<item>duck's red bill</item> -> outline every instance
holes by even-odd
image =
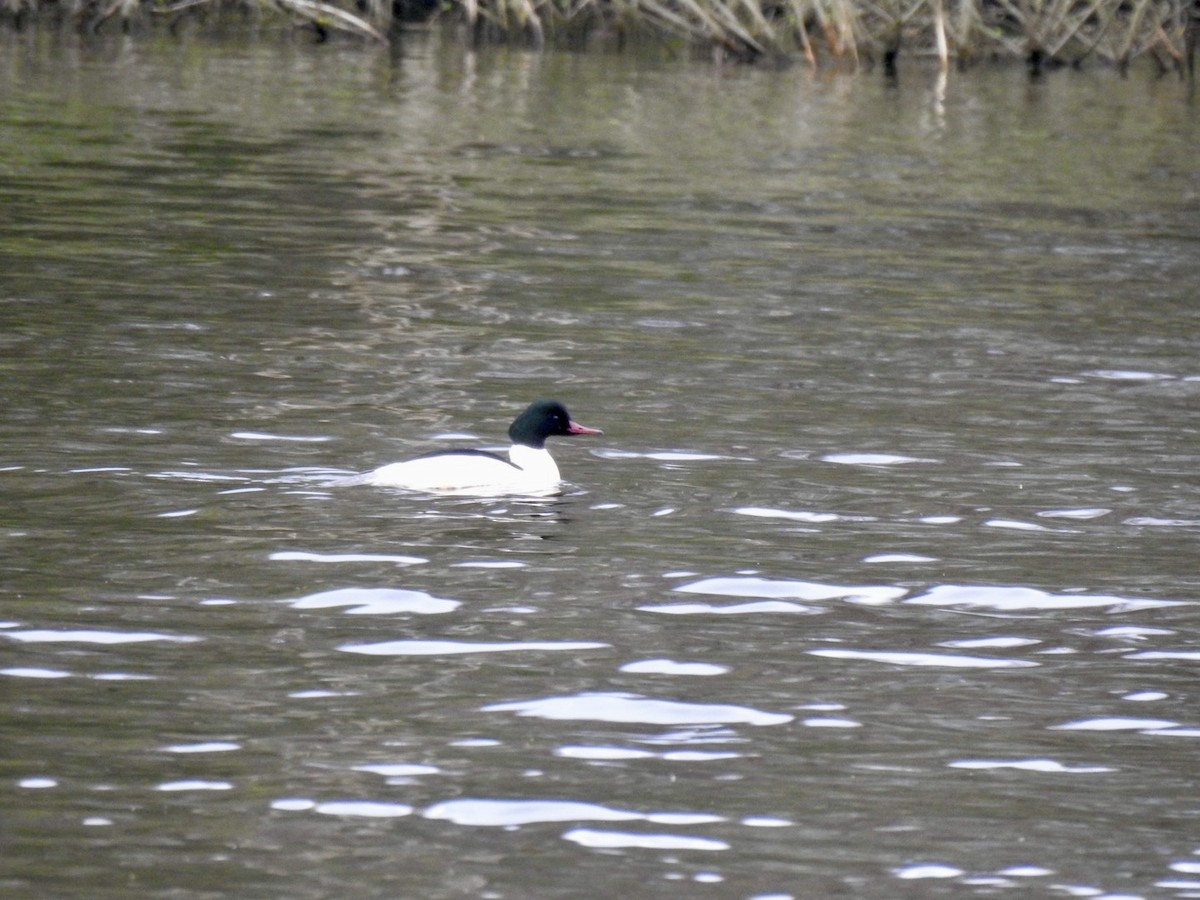
[[[586,427],[570,420],[567,427],[567,433],[573,435],[600,435],[604,433],[600,430]]]

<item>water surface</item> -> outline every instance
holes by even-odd
[[[1197,118],[1178,82],[1091,72],[1027,81],[1020,70],[904,71],[900,80],[714,67],[623,56],[481,52],[418,40],[396,59],[351,48],[121,41],[91,47],[8,34],[0,77],[0,351],[5,409],[0,417],[0,622],[5,840],[0,885],[8,897],[597,897],[1200,896],[1197,574],[1200,224]],[[451,444],[493,448],[528,400],[551,394],[606,435],[552,444],[568,489],[550,500],[443,500],[331,483],[331,478]]]

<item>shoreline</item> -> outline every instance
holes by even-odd
[[[1023,62],[1033,77],[1058,69],[1100,65],[1126,72],[1134,62],[1147,61],[1159,75],[1175,74],[1194,85],[1197,34],[1200,29],[1200,0],[963,0],[953,7],[944,0],[883,0],[614,0],[579,0],[571,4],[547,0],[458,0],[441,7],[428,0],[176,0],[167,3],[153,0],[77,0],[69,6],[47,0],[0,0],[0,26],[9,31],[63,30],[89,37],[114,32],[245,30],[265,34],[302,28],[317,41],[348,38],[382,46],[403,42],[405,33],[450,27],[468,45],[509,44],[533,49],[620,50],[649,44],[675,56],[691,55],[719,61],[781,66],[803,64],[815,68],[879,69],[892,76],[901,57],[931,59],[944,70],[994,62]]]

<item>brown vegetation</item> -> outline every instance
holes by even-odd
[[[256,15],[279,14],[308,26],[322,37],[340,31],[383,43],[405,26],[437,20],[462,23],[470,40],[520,40],[538,48],[553,40],[578,44],[599,38],[619,44],[647,34],[708,49],[719,56],[746,61],[802,57],[812,65],[878,63],[891,73],[900,54],[935,58],[942,67],[992,58],[1023,58],[1033,73],[1094,59],[1125,69],[1135,58],[1148,57],[1162,72],[1175,71],[1193,78],[1196,38],[1200,25],[1200,0],[0,0],[0,13],[15,28],[35,22],[66,22],[87,33],[115,23],[130,29],[153,19],[175,24],[187,18],[216,16],[235,8]]]

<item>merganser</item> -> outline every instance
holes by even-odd
[[[598,435],[604,432],[573,422],[564,404],[551,400],[537,400],[513,421],[507,432],[513,443],[506,456],[478,449],[455,449],[428,453],[406,461],[385,465],[355,480],[359,483],[429,492],[479,496],[491,496],[517,494],[544,495],[556,492],[561,480],[559,469],[544,444],[549,436]]]

